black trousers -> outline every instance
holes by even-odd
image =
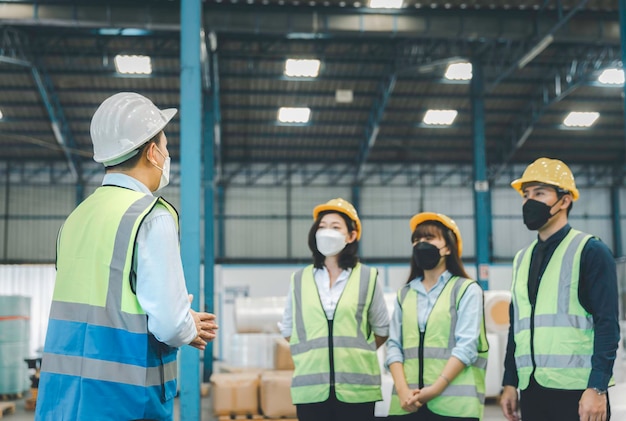
[[[358,421],[375,421],[374,412],[375,402],[361,403],[347,403],[337,400],[334,388],[331,388],[330,395],[326,401],[317,403],[305,404],[296,404],[298,421],[347,421],[351,420]]]
[[[416,412],[404,415],[396,416],[389,416],[388,418],[407,420],[422,421],[479,421],[479,418],[468,418],[454,417],[444,416],[436,414],[429,410],[427,403],[425,406],[423,406]]]
[[[580,421],[578,413],[579,401],[584,390],[566,390],[545,388],[537,383],[534,378],[531,378],[528,388],[521,391],[520,402],[522,419],[532,421]],[[610,405],[607,393],[607,420],[610,420]]]

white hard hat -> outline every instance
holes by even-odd
[[[112,165],[125,161],[124,157],[134,150],[147,142],[164,128],[177,112],[175,108],[160,110],[147,98],[136,93],[122,92],[109,97],[98,107],[91,120],[90,132],[94,150],[94,158],[96,162]]]

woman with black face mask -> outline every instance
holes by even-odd
[[[410,221],[412,246],[411,271],[406,285],[398,291],[394,312],[390,325],[386,363],[393,377],[394,385],[389,412],[390,416],[422,421],[449,420],[481,420],[484,408],[485,379],[488,351],[484,320],[483,292],[480,286],[467,275],[461,261],[462,239],[457,224],[444,214],[425,212],[413,216]]]

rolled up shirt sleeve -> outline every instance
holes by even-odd
[[[386,343],[386,358],[385,364],[388,369],[390,364],[397,362],[403,363],[404,361],[402,334],[402,308],[396,299],[394,302],[394,309],[389,326],[389,337]]]
[[[382,289],[377,279],[374,291],[372,302],[368,311],[368,319],[374,334],[380,337],[387,337],[389,334],[389,316]]]
[[[136,271],[137,275],[136,292],[139,303],[148,316],[148,330],[160,341],[172,347],[179,347],[193,341],[197,335],[195,323],[189,311],[190,307],[180,253],[177,227],[171,214],[162,207],[157,205],[146,218],[139,230],[136,243]]]
[[[456,343],[451,352],[452,356],[456,357],[467,366],[472,364],[478,359],[478,348],[481,325],[483,318],[483,293],[481,287],[476,283],[470,284],[461,298],[459,304],[457,322],[454,335]]]

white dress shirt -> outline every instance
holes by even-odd
[[[179,347],[189,343],[196,337],[197,332],[193,318],[189,312],[190,308],[180,254],[178,229],[170,212],[161,205],[157,205],[148,214],[140,226],[136,239],[133,265],[136,275],[136,294],[141,307],[148,315],[148,330],[160,341],[172,347]],[[109,173],[104,176],[102,185],[113,185],[152,195],[149,189],[139,181],[127,175],[119,173]]]

